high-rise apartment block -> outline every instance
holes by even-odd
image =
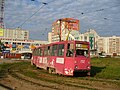
[[[120,55],[120,37],[114,36],[110,37],[100,37],[98,40],[98,48],[99,46],[98,51],[99,53],[102,52],[108,55],[112,55],[117,54],[115,55]]]
[[[79,20],[71,18],[62,18],[64,19],[59,19],[53,23],[52,28],[52,36],[51,34],[52,38],[52,42],[60,41],[69,40],[79,40]]]
[[[17,29],[4,29],[3,33],[4,31],[4,36],[3,37],[11,39],[26,39],[24,40],[29,39],[29,31],[20,29],[19,28]]]

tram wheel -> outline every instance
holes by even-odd
[[[55,69],[53,68],[49,68],[48,71],[50,74],[55,74]]]
[[[52,71],[50,67],[48,70],[51,75]]]

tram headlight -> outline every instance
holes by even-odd
[[[78,69],[78,66],[76,64],[75,69]]]
[[[87,66],[87,69],[90,69],[90,66]]]
[[[73,62],[76,64],[77,62],[78,61]]]

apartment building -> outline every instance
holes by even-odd
[[[26,39],[24,40],[29,39],[29,31],[20,29],[21,28],[16,28],[18,29],[4,29],[3,33],[4,32],[3,38],[4,36],[4,38],[15,39]]]
[[[68,40],[79,40],[79,20],[71,18],[62,18],[64,19],[59,19],[52,24],[52,33],[51,38],[52,36],[51,40],[52,38],[52,42],[61,41],[63,41],[67,39]]]
[[[49,32],[48,35],[48,42],[51,43],[52,41],[52,32]]]
[[[98,40],[98,48],[99,46],[98,51],[99,53],[103,52],[107,54],[105,55],[120,55],[120,37],[114,36],[110,37],[100,37]]]
[[[101,52],[105,53],[109,53],[109,48],[108,50],[109,46],[109,41],[108,43],[109,39],[108,37],[99,37],[98,42],[98,53],[103,53]]]

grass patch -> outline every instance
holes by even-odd
[[[120,80],[120,59],[118,58],[94,58],[92,59],[91,60],[91,75],[93,78],[108,79],[116,80]],[[21,73],[27,74],[25,75],[27,76],[34,77],[38,75],[36,74],[43,74],[41,73],[48,75],[52,75],[51,74],[47,74],[49,73],[45,70],[37,69],[36,67],[31,65],[30,62],[20,62],[16,63],[6,63],[0,64],[0,77],[2,77],[6,75],[10,69],[13,70],[15,70]],[[51,76],[55,76],[55,77],[58,75],[53,75]]]
[[[0,78],[5,77],[7,75],[7,71],[8,71],[7,67],[9,67],[9,64],[4,64],[0,65]]]
[[[91,69],[92,67],[91,72],[91,76],[96,78],[109,79],[116,80],[120,80],[120,59],[118,58],[95,58],[91,59],[91,65],[92,65]]]
[[[0,76],[1,78],[7,76],[8,73],[15,71],[21,71],[28,68],[28,66],[31,66],[29,64],[31,63],[25,62],[19,62],[17,63],[6,63],[0,64]]]

